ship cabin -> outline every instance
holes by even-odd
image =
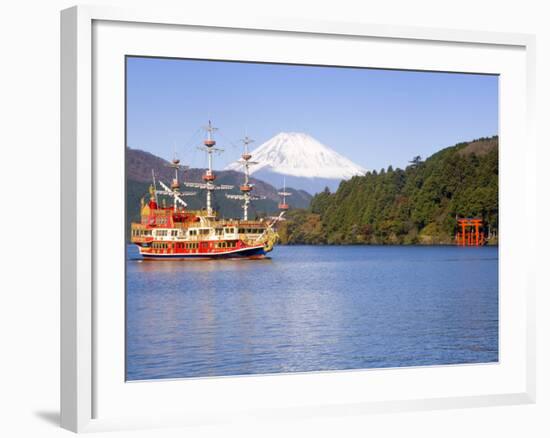
[[[239,241],[252,242],[264,234],[267,228],[267,222],[263,220],[253,221],[234,220],[230,219],[224,220],[208,217],[204,210],[197,211],[177,210],[171,208],[158,206],[152,199],[148,204],[142,206],[140,223],[131,223],[131,242],[141,246],[162,249],[175,247],[168,242],[202,242],[207,241],[220,242],[213,247],[224,247],[231,248],[232,243]],[[192,249],[194,248],[183,246],[182,249]]]

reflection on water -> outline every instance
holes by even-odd
[[[270,259],[258,260],[180,261],[142,261],[134,247],[129,246],[127,268],[127,376],[129,380],[266,373],[490,362],[498,361],[498,248],[414,247],[380,247],[362,246],[318,247],[312,246],[276,247]]]

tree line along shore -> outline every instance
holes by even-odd
[[[336,192],[331,193],[328,189],[314,196],[308,208],[294,209],[287,213],[287,220],[277,225],[281,244],[331,244],[335,245],[358,244],[444,245],[454,243],[458,217],[482,217],[488,244],[498,244],[498,137],[494,136],[457,144],[439,151],[425,160],[415,156],[405,169],[394,169],[390,166],[379,171],[371,171],[341,183]]]

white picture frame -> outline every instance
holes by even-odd
[[[61,400],[61,426],[74,432],[170,425],[203,424],[236,417],[279,418],[348,413],[391,412],[411,410],[530,403],[535,401],[535,351],[534,264],[524,249],[533,246],[532,238],[518,239],[509,232],[518,223],[529,223],[535,231],[535,214],[528,208],[507,209],[512,201],[520,200],[525,205],[536,205],[535,175],[525,169],[534,169],[535,145],[533,135],[535,38],[531,35],[314,21],[249,17],[228,21],[221,16],[192,16],[182,11],[134,10],[80,5],[61,12]],[[100,239],[116,239],[124,225],[119,222],[112,234],[102,228],[101,210],[119,202],[121,197],[105,198],[106,188],[121,183],[116,174],[121,164],[119,151],[106,161],[104,145],[116,144],[123,126],[105,129],[102,92],[104,69],[112,58],[120,61],[120,54],[142,54],[139,49],[164,56],[179,49],[163,39],[184,29],[187,36],[215,40],[220,32],[232,32],[236,41],[262,39],[265,48],[281,39],[303,39],[315,55],[315,44],[326,44],[321,59],[335,59],[330,65],[349,65],[335,53],[338,45],[361,44],[396,46],[382,56],[379,48],[371,52],[381,67],[414,69],[413,61],[405,59],[406,49],[416,47],[428,57],[418,70],[475,71],[499,74],[505,79],[501,87],[501,159],[502,242],[500,256],[501,313],[501,348],[504,352],[498,365],[417,368],[413,370],[382,370],[208,379],[190,379],[141,384],[125,383],[120,371],[120,348],[124,325],[118,279],[106,299],[98,300],[98,294],[105,293],[104,279],[123,276],[119,264],[108,257],[122,257],[122,253],[105,254]],[[197,44],[193,53],[208,58],[239,59],[240,55],[219,45],[213,49]],[[254,56],[252,43],[247,61],[266,56],[279,61],[300,61],[299,51]],[[113,88],[108,90],[119,111],[121,77],[115,72],[115,80],[107,79]],[[197,397],[183,402],[177,398],[184,384],[188,394],[212,394],[202,405]],[[512,160],[508,153],[520,141],[525,157]],[[519,186],[508,182],[505,176],[515,163]],[[132,52],[128,52],[122,33],[132,32]],[[299,395],[288,401],[288,388],[296,388]],[[475,50],[477,54],[462,64],[460,58]],[[457,378],[455,389],[440,384]],[[140,398],[164,402],[141,405]],[[479,382],[479,391],[474,391],[466,383]],[[369,388],[359,395],[350,388]],[[120,113],[108,115],[111,120],[120,120]],[[406,387],[413,380],[423,387]],[[107,331],[115,334],[109,339],[103,334]],[[429,50],[435,50],[440,56],[432,57]],[[393,379],[399,389],[388,386]],[[139,37],[147,28],[147,39]]]

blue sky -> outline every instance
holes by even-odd
[[[389,166],[404,167],[413,156],[420,155],[424,158],[445,147],[459,142],[498,134],[498,76],[483,75],[264,64],[127,57],[127,136],[128,146],[145,150],[167,159],[171,159],[175,147],[182,161],[194,167],[205,167],[205,155],[197,149],[204,135],[199,130],[210,118],[220,130],[217,136],[218,145],[226,151],[215,159],[215,168],[221,168],[238,157],[245,132],[257,141],[251,146],[255,147],[282,131],[305,132],[367,169],[378,169]]]

